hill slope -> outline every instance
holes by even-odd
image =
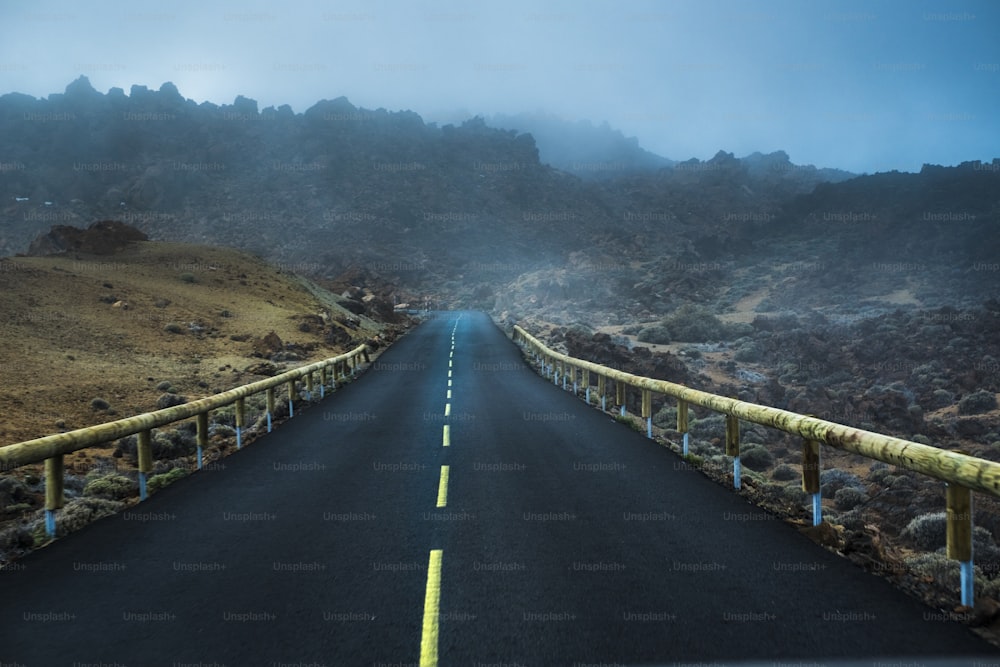
[[[339,304],[347,301],[292,273],[233,249],[161,242],[138,242],[112,255],[78,254],[0,259],[0,334],[5,342],[0,352],[0,366],[5,380],[0,399],[5,407],[0,446],[156,409],[164,382],[179,394],[193,399],[251,381],[273,372],[274,364],[293,364],[332,356],[382,334],[393,335],[387,324],[350,312]],[[95,410],[91,400],[102,399],[109,407]],[[272,331],[281,342],[263,340]]]

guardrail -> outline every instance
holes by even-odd
[[[626,413],[626,387],[631,386],[641,390],[641,417],[646,420],[648,438],[652,436],[652,392],[677,398],[677,431],[683,434],[683,455],[688,455],[688,406],[693,404],[726,415],[725,455],[733,457],[734,486],[740,489],[740,454],[739,421],[743,420],[776,429],[803,438],[802,490],[812,496],[813,526],[822,522],[820,484],[820,443],[940,479],[946,482],[947,556],[960,563],[962,605],[973,606],[974,596],[972,490],[1000,497],[1000,464],[964,454],[855,428],[809,416],[720,396],[667,381],[648,378],[623,372],[553,351],[516,324],[513,328],[513,340],[533,352],[544,374],[567,390],[568,381],[572,381],[574,394],[578,391],[578,372],[585,391],[585,400],[591,404],[591,374],[597,374],[597,389],[602,409],[607,409],[607,380],[615,382],[615,402],[623,417]]]
[[[305,389],[310,398],[315,389],[314,374],[320,373],[319,392],[322,399],[329,383],[333,389],[349,375],[356,375],[360,358],[370,361],[367,345],[362,344],[350,352],[294,369],[267,379],[241,386],[234,389],[180,405],[110,422],[0,447],[0,470],[8,471],[21,466],[45,462],[46,516],[46,530],[50,537],[56,533],[55,511],[64,506],[64,456],[70,453],[138,433],[137,449],[140,501],[147,498],[146,477],[153,469],[151,434],[152,429],[192,417],[196,417],[198,469],[203,467],[203,448],[208,444],[208,418],[210,412],[235,403],[237,449],[242,448],[242,431],[245,424],[245,397],[266,391],[267,431],[271,431],[276,398],[275,389],[283,384],[287,386],[290,417],[294,416],[294,401],[298,399],[297,381],[305,378]]]

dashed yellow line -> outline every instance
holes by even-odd
[[[446,398],[449,399],[453,398],[452,397],[452,391],[449,389],[448,388]]]
[[[451,405],[450,403],[446,403],[444,414],[446,417],[450,416],[451,410]]]
[[[450,466],[446,465],[442,465],[440,475],[437,503],[436,507],[441,508],[446,507],[447,501]]]
[[[441,570],[443,551],[438,549],[430,551],[428,569],[428,575],[425,595],[419,667],[437,667],[438,663],[440,591]]]
[[[443,447],[447,447],[450,446],[450,425],[443,425]]]

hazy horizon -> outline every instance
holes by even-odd
[[[288,105],[299,114],[320,100],[345,96],[357,107],[413,110],[427,122],[451,122],[463,116],[544,112],[573,121],[606,122],[650,151],[674,160],[708,159],[721,150],[740,156],[785,150],[793,162],[865,173],[894,170],[916,172],[924,163],[946,165],[1000,157],[1000,22],[1000,5],[979,1],[944,4],[930,1],[831,2],[802,3],[780,0],[751,8],[732,0],[663,3],[646,0],[577,4],[556,0],[540,5],[521,0],[501,6],[473,6],[449,0],[418,8],[395,0],[327,5],[316,0],[290,0],[278,6],[259,0],[221,8],[188,0],[154,9],[114,0],[86,9],[65,0],[43,0],[29,4],[9,3],[0,8],[0,94],[16,92],[44,99],[84,74],[99,92],[139,85],[155,90],[169,80],[189,100],[230,105],[238,94],[256,100],[261,107]]]

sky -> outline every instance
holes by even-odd
[[[416,111],[428,122],[450,122],[478,114],[537,112],[609,124],[653,152],[676,160],[707,159],[721,149],[739,156],[785,149],[793,162],[865,173],[894,170],[917,172],[924,163],[948,165],[1000,157],[1000,2],[993,0],[507,0],[503,2],[388,0],[276,0],[138,2],[115,0],[0,0],[0,93],[17,92],[44,98],[84,74],[99,92],[173,82],[185,98],[230,105],[238,94],[257,100],[260,108],[288,104],[299,114],[320,100],[345,96],[358,107]]]

